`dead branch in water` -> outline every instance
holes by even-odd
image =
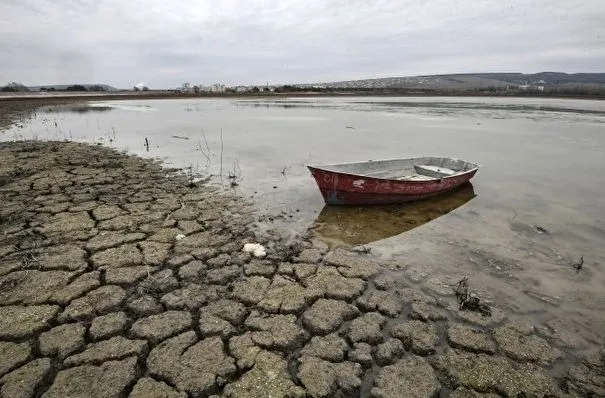
[[[221,127],[220,134],[221,143],[220,162],[220,174],[221,182],[222,184],[223,172],[223,136],[222,129]]]
[[[455,293],[459,303],[459,310],[474,311],[481,313],[484,316],[491,316],[491,310],[489,306],[485,304],[480,302],[480,299],[471,293],[468,282],[469,278],[465,276],[465,277],[458,282]]]
[[[205,134],[203,130],[201,132],[205,145],[205,151],[201,144],[201,141],[198,145],[198,150],[200,150],[206,159],[207,161],[207,165],[210,165],[211,161],[211,153]]]
[[[578,273],[582,270],[584,262],[583,255],[582,255],[579,262],[575,263],[572,264],[573,268],[576,269],[577,274]]]
[[[241,178],[241,169],[238,162],[237,159],[234,163],[233,169],[232,171],[228,171],[228,178],[230,181],[230,187],[234,187],[239,185],[239,181]]]

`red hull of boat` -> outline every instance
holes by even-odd
[[[468,172],[445,178],[426,181],[405,181],[375,178],[336,172],[332,172],[308,166],[326,203],[330,205],[360,205],[393,204],[423,199],[449,191],[470,180],[475,175],[477,168]]]

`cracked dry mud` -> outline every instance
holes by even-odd
[[[578,360],[571,348],[536,332],[541,328],[523,328],[501,311],[495,311],[493,320],[460,313],[449,299],[433,296],[405,279],[400,266],[372,261],[371,256],[337,250],[331,252],[302,238],[293,245],[274,234],[259,235],[252,230],[253,210],[239,198],[208,187],[188,187],[184,178],[165,173],[158,164],[96,146],[71,143],[14,142],[0,144],[0,397],[88,397],[385,397],[588,397],[605,396],[605,351],[597,351]],[[254,259],[241,250],[245,243],[256,241],[268,247],[267,259]]]

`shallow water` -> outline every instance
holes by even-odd
[[[229,175],[236,175],[237,191],[256,202],[262,211],[282,228],[302,232],[308,228],[330,244],[363,244],[372,248],[371,254],[407,265],[407,276],[431,286],[450,284],[465,274],[471,276],[471,284],[498,305],[543,321],[554,316],[577,329],[582,340],[597,344],[605,332],[605,199],[605,102],[585,100],[474,98],[384,98],[350,97],[235,100],[162,100],[106,102],[85,106],[42,109],[23,127],[0,132],[0,139],[66,139],[107,144],[139,155],[160,158],[170,167],[191,168],[203,175],[223,173],[222,183],[229,185]],[[452,156],[482,165],[469,188],[422,203],[367,209],[325,208],[314,182],[304,165],[419,156],[425,155]],[[577,273],[571,265],[584,255],[584,268]],[[436,274],[441,281],[430,280]]]

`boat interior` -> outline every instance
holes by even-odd
[[[388,160],[384,160],[330,165],[318,167],[323,170],[357,175],[367,177],[396,180],[418,181],[440,179],[457,175],[476,169],[479,165],[461,160],[443,157],[423,157],[419,158]]]

